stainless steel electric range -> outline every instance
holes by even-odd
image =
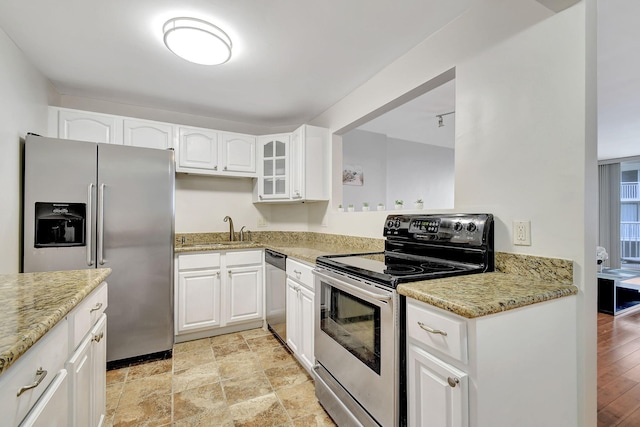
[[[403,326],[400,320],[401,307],[396,288],[398,284],[467,274],[481,273],[494,270],[494,230],[492,214],[448,214],[444,215],[391,215],[386,218],[383,234],[386,238],[384,252],[321,256],[316,259],[315,278],[315,352],[316,394],[320,402],[339,426],[397,426],[403,424],[404,400],[400,392],[401,384]]]

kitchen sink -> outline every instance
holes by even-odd
[[[184,248],[191,247],[202,248],[206,247],[207,248],[216,248],[232,246],[254,246],[258,244],[253,241],[221,241],[219,242],[204,243],[192,244],[186,243],[179,246]]]

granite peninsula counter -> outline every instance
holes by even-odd
[[[497,313],[529,305],[577,294],[579,289],[573,285],[545,281],[524,275],[491,272],[487,273],[458,276],[439,279],[402,284],[398,286],[398,293],[467,318],[474,318]]]
[[[111,272],[110,268],[96,269],[0,275],[0,300],[3,306],[0,316],[0,375],[50,330],[99,285],[104,281]]]

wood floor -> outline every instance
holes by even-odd
[[[598,409],[598,427],[604,427],[613,426],[636,427],[640,426],[640,312],[616,317],[598,312],[598,397],[597,401]]]

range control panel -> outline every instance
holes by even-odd
[[[490,214],[453,214],[449,215],[389,215],[386,219],[383,236],[391,238],[399,238],[417,241],[434,241],[466,244],[471,246],[482,245],[486,239],[486,233],[492,225],[494,217]]]

